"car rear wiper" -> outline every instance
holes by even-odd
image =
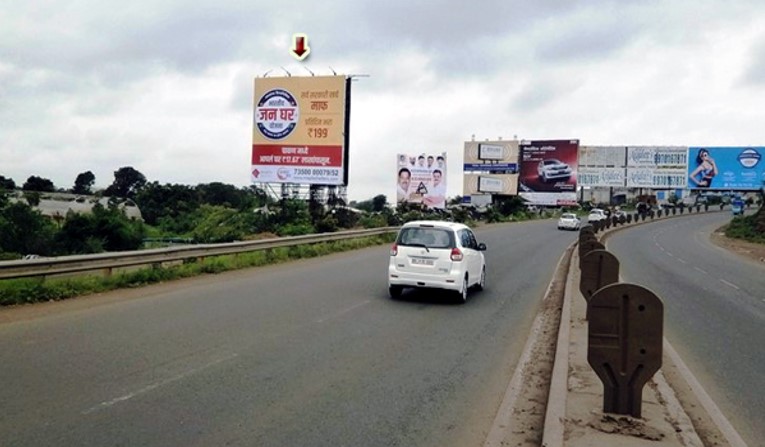
[[[427,245],[420,243],[411,243],[405,245],[420,247],[425,248],[427,253],[429,253],[429,249]]]

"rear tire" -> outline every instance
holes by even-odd
[[[403,287],[402,286],[398,286],[392,285],[393,286],[389,286],[389,293],[391,298],[395,299],[400,297],[402,293],[403,289]]]
[[[484,266],[481,273],[481,277],[479,281],[476,285],[476,289],[477,291],[481,291],[485,289],[486,277],[486,271]]]
[[[461,291],[458,291],[458,295],[459,303],[462,304],[466,303],[468,294],[468,278],[466,275],[463,280],[463,282]]]

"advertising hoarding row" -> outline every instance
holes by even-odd
[[[346,185],[348,176],[349,107],[350,81],[344,76],[257,78],[254,82],[254,108],[251,171],[251,181],[267,183],[296,183],[322,185]]]
[[[607,146],[581,147],[579,163],[579,185],[595,187],[619,187],[661,189],[707,189],[753,191],[762,189],[765,181],[765,163],[760,162],[765,151],[763,147],[718,147],[634,146],[623,147]],[[625,157],[622,163],[615,163],[621,157]]]
[[[430,208],[444,209],[446,205],[446,187],[447,175],[446,152],[436,154],[397,154],[397,203],[414,203],[423,204]]]

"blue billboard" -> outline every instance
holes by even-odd
[[[693,189],[732,190],[761,190],[765,184],[765,163],[762,159],[765,154],[765,147],[689,147],[688,158],[688,188]]]

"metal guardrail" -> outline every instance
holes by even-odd
[[[116,268],[158,264],[189,259],[202,259],[206,257],[234,254],[285,247],[380,235],[396,231],[400,227],[386,227],[380,228],[348,231],[249,241],[215,244],[202,244],[191,246],[85,255],[77,255],[27,260],[0,261],[0,279],[10,279],[74,273],[102,270],[108,275]]]

